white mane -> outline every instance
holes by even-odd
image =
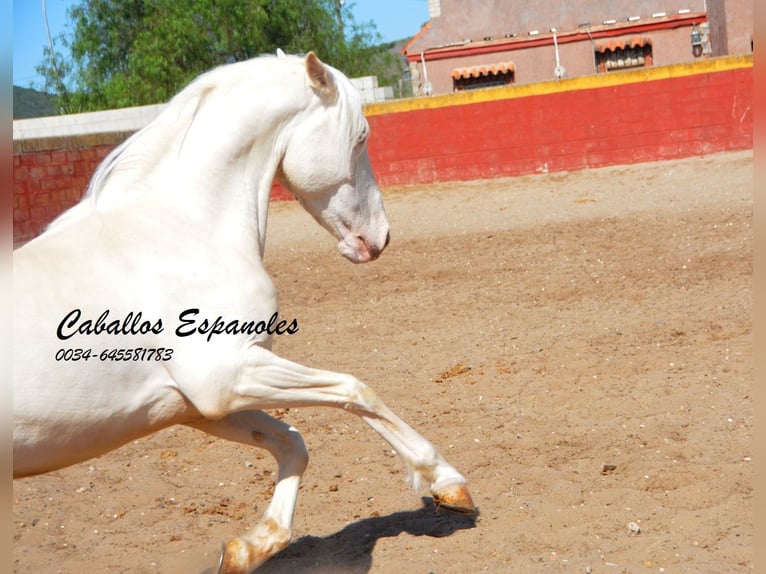
[[[217,90],[228,90],[246,78],[258,73],[254,69],[266,63],[278,61],[287,65],[303,64],[303,57],[282,55],[266,55],[246,61],[223,65],[201,74],[170,100],[158,117],[113,149],[97,167],[80,202],[62,214],[48,225],[49,230],[85,216],[96,210],[99,198],[110,177],[116,172],[127,175],[138,184],[146,173],[150,172],[160,158],[160,151],[166,151],[171,143],[180,134],[186,134],[203,108],[208,95]],[[278,68],[272,66],[268,73],[260,75],[273,79]],[[178,148],[179,153],[184,142],[182,136]]]

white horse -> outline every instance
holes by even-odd
[[[184,424],[223,438],[267,449],[279,464],[274,496],[260,522],[250,531],[224,545],[218,572],[248,572],[288,545],[300,480],[309,459],[299,431],[260,409],[330,405],[360,416],[400,454],[415,484],[427,483],[437,504],[460,512],[476,511],[462,476],[429,443],[387,408],[374,391],[350,375],[308,368],[271,353],[271,335],[294,332],[297,324],[277,317],[277,293],[262,263],[270,191],[275,177],[296,196],[301,205],[338,240],[339,253],[355,263],[375,260],[389,242],[389,228],[365,146],[369,131],[359,95],[346,77],[310,53],[306,56],[264,57],[224,66],[202,75],[172,99],[157,119],[116,148],[96,171],[82,201],[52,223],[44,233],[14,253],[14,478],[43,473],[91,458],[169,425]]]

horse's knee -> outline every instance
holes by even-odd
[[[361,416],[373,414],[377,414],[383,405],[382,401],[376,392],[370,387],[364,383],[353,377],[349,376],[347,384],[347,399],[344,405],[344,409]]]

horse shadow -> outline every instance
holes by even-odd
[[[438,509],[430,497],[422,497],[423,507],[417,510],[396,512],[385,516],[379,516],[362,519],[348,525],[340,531],[324,537],[304,536],[293,541],[290,545],[259,568],[257,574],[316,574],[333,573],[364,574],[369,572],[372,565],[372,554],[377,541],[382,538],[395,537],[402,533],[418,536],[440,538],[452,535],[456,531],[474,528],[479,514],[467,515]]]

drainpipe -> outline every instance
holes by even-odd
[[[566,73],[565,68],[561,65],[560,61],[560,57],[558,44],[557,39],[557,29],[554,27],[549,30],[553,33],[553,37],[555,52],[556,62],[556,66],[554,70],[554,75],[555,79],[560,79],[564,77]]]
[[[423,71],[423,78],[424,82],[423,87],[425,94],[430,96],[431,92],[431,87],[429,81],[428,83],[427,69],[423,51],[421,51],[421,60]]]

